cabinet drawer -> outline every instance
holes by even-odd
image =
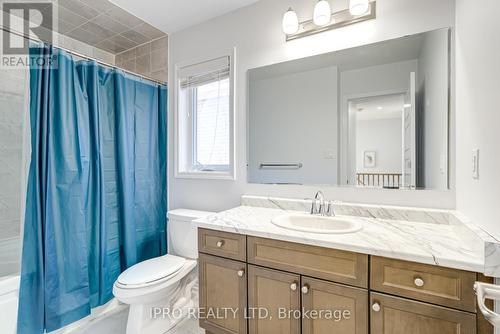
[[[473,287],[476,277],[475,273],[416,263],[396,260],[378,257],[372,257],[371,262],[371,289],[378,291],[406,297],[428,302],[454,308],[475,312],[475,298]]]
[[[198,248],[199,252],[210,254],[242,261],[246,261],[246,236],[237,234],[212,230],[200,228],[198,230]]]
[[[261,238],[255,237],[248,237],[248,262],[254,264],[273,268],[328,280],[361,287],[367,287],[368,275],[368,259],[367,255],[319,247]]]
[[[371,311],[371,334],[397,334],[401,333],[408,334],[476,334],[476,315],[474,314],[410,300],[385,295],[376,293],[371,293],[370,299]]]

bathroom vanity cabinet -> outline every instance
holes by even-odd
[[[492,334],[493,330],[477,312],[473,283],[482,277],[477,273],[338,250],[200,228],[198,233],[200,273],[200,310],[231,308],[237,312],[224,315],[200,318],[200,326],[212,334],[266,334],[270,333],[311,334],[335,333],[350,334]]]

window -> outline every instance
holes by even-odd
[[[200,177],[233,178],[234,174],[233,152],[233,119],[232,112],[233,106],[232,99],[233,93],[230,61],[231,57],[225,56],[210,60],[177,68],[177,87],[178,91],[177,116],[176,177]]]
[[[227,171],[229,167],[229,99],[229,79],[228,78],[205,84],[195,88],[194,95],[195,98],[193,112],[194,141],[195,145],[193,162],[199,170],[223,170]]]

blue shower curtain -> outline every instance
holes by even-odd
[[[18,334],[32,334],[55,330],[90,314],[91,308],[104,304],[112,298],[112,286],[119,274],[134,263],[166,254],[166,87],[126,76],[121,71],[102,67],[91,61],[75,61],[66,52],[47,46],[30,48],[31,57],[51,57],[57,61],[48,68],[30,68],[30,110],[32,155],[29,175],[22,258]]]

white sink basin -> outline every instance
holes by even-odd
[[[306,214],[287,214],[278,216],[272,219],[272,223],[280,227],[287,229],[308,232],[326,234],[339,234],[352,233],[362,229],[362,224],[351,218],[345,217],[331,217]]]

